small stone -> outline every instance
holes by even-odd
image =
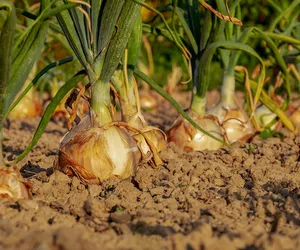
[[[247,158],[244,162],[244,167],[248,168],[251,167],[254,163],[254,155],[252,154],[247,157]]]
[[[106,206],[109,210],[110,209],[113,207],[121,204],[121,200],[114,194],[111,194],[105,201]]]
[[[126,223],[130,221],[131,219],[131,217],[127,211],[116,211],[118,212],[114,212],[110,214],[110,218],[113,222],[122,223]]]
[[[262,150],[262,154],[266,156],[268,159],[272,159],[274,157],[274,153],[272,149],[270,148],[263,148]]]
[[[90,196],[94,198],[95,197],[99,196],[102,191],[102,187],[99,185],[88,185],[88,190],[90,194]]]
[[[160,156],[163,160],[168,162],[169,161],[176,158],[176,154],[174,152],[171,148],[167,148],[167,149],[161,152],[160,155]]]
[[[190,180],[190,184],[193,185],[198,184],[200,182],[200,178],[193,176],[192,176]]]
[[[81,185],[81,183],[79,179],[75,177],[73,177],[72,180],[72,186],[74,189],[79,188],[77,187]]]
[[[245,184],[245,182],[243,178],[238,174],[234,174],[231,178],[230,182],[231,184],[236,186],[240,188],[243,188]]]
[[[224,179],[218,178],[214,180],[214,184],[217,186],[224,186],[225,184],[223,180]]]

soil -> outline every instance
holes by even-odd
[[[92,185],[84,186],[76,177],[70,178],[59,172],[54,173],[52,168],[58,149],[59,143],[66,131],[64,121],[52,120],[49,124],[41,139],[29,156],[18,164],[22,175],[33,184],[32,193],[34,199],[14,201],[0,200],[0,249],[8,250],[13,249],[73,250],[88,249],[166,249],[171,250],[242,249],[246,250],[267,249],[300,249],[300,135],[285,139],[275,138],[254,141],[245,145],[236,144],[231,148],[225,148],[215,151],[208,151],[184,153],[172,145],[160,155],[167,162],[159,168],[155,169],[148,166],[142,166],[135,177],[123,181],[116,177],[106,181],[101,185]],[[39,117],[25,120],[12,120],[6,125],[4,149],[6,158],[10,161],[23,150],[28,144],[39,121]],[[146,117],[151,124],[167,130],[176,117],[176,111],[163,101],[155,114],[146,113]],[[179,101],[184,104],[188,103],[188,95],[180,95]],[[215,101],[218,93],[211,93],[211,99]]]

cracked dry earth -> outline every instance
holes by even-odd
[[[145,165],[140,168],[136,176],[130,179],[122,180],[114,178],[104,182],[101,186],[93,185],[83,186],[76,177],[69,178],[61,173],[53,173],[52,165],[57,153],[59,142],[65,132],[60,121],[52,121],[36,147],[27,158],[18,164],[21,172],[33,185],[33,200],[14,201],[0,200],[0,250],[19,249],[67,250],[94,249],[166,249],[170,250],[239,249],[249,250],[264,249],[300,249],[300,135],[286,139],[273,138],[244,145],[235,145],[231,148],[224,148],[217,151],[208,151],[184,153],[172,146],[160,154],[166,163],[157,170]],[[6,158],[10,160],[22,151],[28,143],[40,118],[19,121],[10,121],[10,128],[5,130],[5,146]],[[146,116],[151,123],[165,129],[169,127],[176,116],[174,110],[169,113],[165,111]]]

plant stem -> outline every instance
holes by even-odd
[[[139,109],[137,106],[136,99],[134,91],[134,83],[133,76],[132,75],[130,79],[128,79],[128,75],[126,71],[124,71],[125,68],[124,65],[123,63],[123,70],[118,70],[115,73],[112,78],[112,81],[114,85],[118,92],[121,106],[122,120],[122,121],[126,122],[130,121],[132,117],[138,113]]]
[[[110,93],[110,82],[102,82],[99,80],[97,80],[92,84],[91,93],[92,91],[91,104],[93,110],[96,115],[96,120],[99,126],[103,126],[111,122],[112,122],[111,106]]]
[[[138,112],[138,108],[136,104],[136,101],[134,93],[133,82],[133,77],[129,78],[131,79],[128,79],[127,87],[125,88],[120,89],[121,106],[122,110],[122,115],[125,122],[127,122]]]
[[[225,108],[231,108],[235,106],[236,106],[235,103],[235,79],[234,75],[230,74],[228,74],[225,72],[223,76],[221,91],[221,97],[220,101]]]
[[[122,113],[123,118],[125,122],[129,122],[132,117],[138,112],[138,108],[136,103],[136,99],[134,93],[133,73],[133,69],[128,69],[128,51],[129,50],[125,49],[123,67],[123,77],[124,81],[123,81],[125,85],[121,88],[120,89],[120,94]],[[133,63],[137,62],[136,61],[135,59]]]
[[[199,74],[200,60],[198,59],[196,59],[192,61],[193,86],[193,91],[192,100],[191,104],[190,109],[197,113],[199,115],[204,115],[206,111],[206,88],[200,88],[201,83],[200,80]]]
[[[206,110],[206,97],[201,97],[194,93],[193,96],[193,97],[190,109],[195,112],[199,115],[201,116],[205,114]]]

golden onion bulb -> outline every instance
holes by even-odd
[[[248,141],[249,138],[252,137],[255,132],[254,128],[246,112],[235,105],[229,107],[225,107],[221,102],[209,110],[208,109],[208,114],[214,115],[218,120],[225,132],[226,138],[229,143],[233,143],[237,141]]]
[[[264,105],[262,105],[256,109],[254,113],[254,116],[260,127],[264,127],[271,123],[277,116],[276,114],[269,109]],[[271,128],[271,129],[275,129],[276,127],[276,122]]]
[[[222,147],[223,145],[222,143],[201,132],[186,120],[180,116],[174,123],[168,134],[168,138],[169,142],[173,142],[178,147],[182,149],[187,152],[194,151],[200,151],[205,149],[212,150],[216,150]],[[221,140],[224,140],[223,132],[214,117],[209,115],[206,115],[201,117],[192,117],[195,122],[203,129]]]
[[[36,95],[39,94],[35,92],[34,93],[32,89],[27,95],[23,97],[23,98],[10,113],[9,116],[11,118],[21,118],[34,117],[41,114],[42,112],[42,106],[38,99]]]
[[[68,175],[76,175],[85,183],[98,183],[114,175],[126,178],[134,175],[141,160],[141,154],[137,144],[128,131],[124,128],[119,127],[115,125],[111,125],[106,127],[72,130],[64,139],[60,147],[59,156],[56,168]]]
[[[10,119],[11,118],[21,118],[34,117],[39,115],[42,114],[42,104],[39,97],[38,98],[39,93],[33,88],[31,88],[28,92],[20,101],[9,114]],[[27,80],[26,80],[22,89],[21,92],[31,83],[35,76],[37,71],[37,64],[35,64],[32,69],[28,76]]]
[[[0,167],[0,198],[8,198],[13,199],[30,198],[31,196],[29,190],[31,186],[30,184],[24,181],[17,168],[15,167]]]
[[[292,114],[290,117],[291,120],[295,127],[298,129],[300,128],[300,108],[297,108]]]

